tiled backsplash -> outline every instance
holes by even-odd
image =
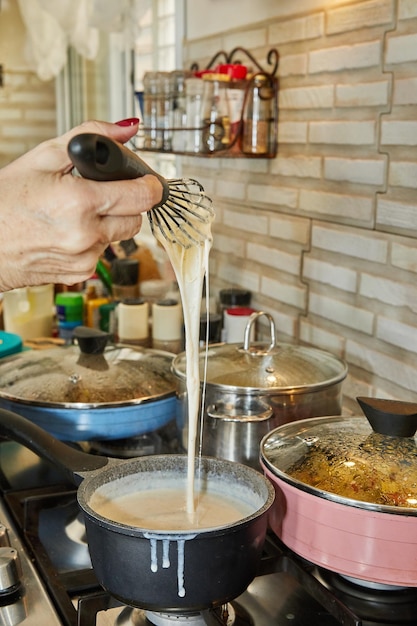
[[[213,197],[217,212],[211,261],[211,284],[213,292],[230,285],[252,289],[256,308],[269,311],[275,317],[280,341],[298,341],[331,351],[347,360],[350,372],[344,387],[344,410],[357,412],[356,395],[375,395],[417,402],[417,3],[413,0],[371,0],[347,3],[341,7],[333,7],[331,0],[324,0],[319,11],[256,23],[256,11],[248,27],[185,43],[187,62],[197,61],[202,68],[218,50],[231,50],[236,46],[246,46],[263,65],[268,50],[275,46],[280,54],[280,83],[279,154],[275,160],[184,158],[184,172],[199,178]]]

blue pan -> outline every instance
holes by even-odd
[[[176,380],[171,371],[173,353],[121,345],[101,346],[100,350],[85,351],[84,343],[80,340],[77,345],[55,347],[42,350],[28,350],[0,359],[0,406],[8,410],[17,412],[60,440],[67,441],[81,441],[121,439],[155,431],[176,418],[177,409],[176,394]]]

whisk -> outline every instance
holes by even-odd
[[[200,244],[207,239],[207,225],[215,218],[211,199],[205,194],[203,186],[194,179],[166,179],[152,169],[136,154],[123,145],[105,136],[92,133],[82,133],[72,138],[68,145],[69,157],[81,176],[92,180],[105,181],[137,178],[149,173],[157,176],[163,187],[163,196],[160,202],[147,212],[152,232],[157,239],[159,234],[172,243],[176,243],[185,248]]]

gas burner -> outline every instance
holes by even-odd
[[[39,517],[39,537],[53,564],[60,571],[67,571],[87,568],[91,568],[91,563],[86,540],[84,524],[76,501],[71,501],[59,506],[42,510]]]
[[[318,577],[341,601],[370,625],[388,624],[403,625],[414,625],[416,618],[417,588],[411,587],[399,587],[381,584],[341,575],[324,569],[318,568]]]
[[[125,607],[116,620],[115,626],[220,626],[254,626],[254,621],[246,610],[237,603],[233,602],[215,609],[210,609],[206,611],[183,614],[165,612],[147,611],[140,609],[129,607]]]
[[[94,441],[89,442],[89,451],[93,454],[98,454],[110,457],[124,459],[150,455],[177,452],[177,448],[176,431],[173,424],[170,423],[159,430],[128,438],[121,439]]]

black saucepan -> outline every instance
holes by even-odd
[[[101,585],[122,602],[149,610],[170,611],[199,611],[220,605],[240,595],[255,577],[267,528],[269,510],[274,500],[274,488],[264,476],[252,468],[228,461],[203,456],[200,472],[206,484],[218,482],[224,495],[238,493],[254,512],[232,524],[190,531],[155,531],[114,522],[98,514],[91,505],[93,497],[100,490],[116,493],[126,490],[152,489],[153,483],[176,478],[185,479],[187,472],[187,457],[183,455],[167,455],[143,457],[129,460],[118,460],[86,454],[56,439],[35,424],[14,413],[0,409],[0,435],[15,440],[66,471],[74,483],[79,486],[77,494],[79,505],[84,515],[89,550],[94,570]]]

